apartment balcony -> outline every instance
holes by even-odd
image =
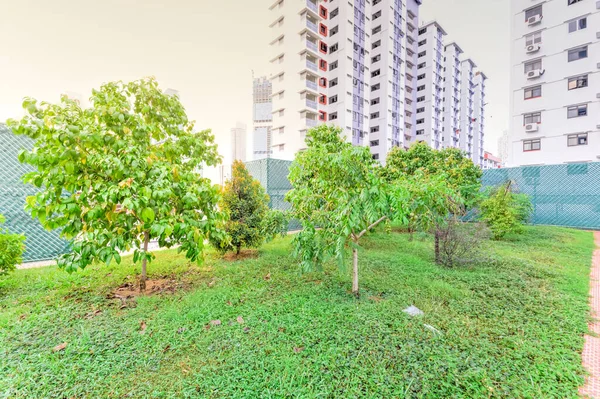
[[[305,121],[306,127],[308,128],[312,128],[317,126],[319,122],[315,119],[306,118]]]
[[[316,54],[318,54],[318,49],[317,44],[309,40],[307,40],[306,43],[308,49],[312,51]]]
[[[311,21],[308,19],[307,18],[306,24],[307,28],[314,32],[318,34],[319,33],[318,28],[316,23]]]
[[[306,7],[310,10],[314,12],[315,14],[319,15],[317,3],[310,0],[307,0],[306,3]]]
[[[318,92],[318,87],[317,83],[309,80],[306,80],[306,87],[311,90],[317,92]]]
[[[318,68],[316,63],[309,60],[306,60],[306,65],[308,69],[313,71],[318,72]]]
[[[306,99],[306,106],[309,108],[316,110],[318,109],[317,102],[312,100]]]

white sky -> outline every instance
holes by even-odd
[[[251,126],[252,100],[252,69],[259,76],[268,72],[269,16],[270,0],[52,0],[0,0],[0,121],[20,116],[22,98],[28,96],[47,101],[58,101],[60,94],[67,92],[79,93],[85,98],[101,83],[114,80],[132,80],[145,76],[156,76],[162,87],[177,89],[191,119],[196,119],[198,128],[212,128],[227,163],[230,157],[230,130],[239,121]],[[488,76],[488,133],[486,149],[496,152],[498,136],[508,128],[509,40],[509,0],[424,0],[420,19],[425,22],[436,18],[449,34],[448,41],[456,41]]]

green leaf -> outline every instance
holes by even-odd
[[[72,174],[73,174],[75,170],[75,166],[73,162],[67,162],[65,165],[65,169],[67,173]]]
[[[155,213],[153,209],[147,207],[142,210],[141,216],[142,220],[146,223],[150,223],[154,222],[155,218]]]

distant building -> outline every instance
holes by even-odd
[[[555,164],[598,161],[600,156],[600,2],[596,0],[572,0],[548,1],[512,0],[511,51],[512,55],[511,96],[511,166]]]
[[[245,124],[238,122],[235,128],[231,128],[231,141],[232,157],[232,161],[239,160],[245,163],[246,159],[246,140],[247,128]]]
[[[496,156],[495,156],[489,152],[485,151],[484,154],[483,169],[497,169],[502,167],[502,159]]]
[[[509,132],[504,130],[503,134],[498,141],[498,153],[503,165],[507,165],[509,161],[510,153],[510,148],[511,144]]]
[[[270,158],[272,154],[272,136],[273,118],[272,113],[273,109],[273,105],[271,97],[272,93],[272,82],[265,77],[254,79],[253,86],[253,159],[256,160]]]

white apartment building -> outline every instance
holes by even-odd
[[[434,21],[423,26],[419,29],[416,91],[417,95],[416,118],[416,139],[425,142],[435,149],[442,149],[442,124],[444,100],[444,48],[443,39],[447,34],[439,24]]]
[[[265,77],[261,77],[253,80],[253,159],[256,160],[270,158],[272,153],[272,112],[273,108],[271,96],[272,96],[272,83]]]
[[[482,166],[483,169],[495,169],[502,168],[502,159],[493,155],[492,153],[485,151],[484,152],[484,160]]]
[[[238,160],[244,162],[246,161],[246,141],[247,129],[245,124],[238,122],[235,127],[231,129],[231,142],[232,158],[232,162]]]
[[[553,164],[598,161],[600,157],[600,0],[550,0],[544,1],[512,0],[512,32],[511,121],[510,166]]]
[[[393,147],[407,147],[413,141],[425,141],[434,148],[459,147],[467,152],[479,165],[483,165],[485,75],[475,72],[476,65],[470,60],[461,61],[462,49],[455,43],[444,46],[445,30],[435,21],[419,27],[419,0],[278,0],[269,7],[272,14],[271,69],[273,116],[272,142],[273,158],[293,159],[296,153],[306,148],[305,139],[307,130],[324,122],[342,128],[347,140],[356,145],[369,146],[374,158],[384,162],[387,154]]]
[[[294,155],[306,147],[305,140],[307,130],[321,123],[329,123],[342,128],[347,139],[356,145],[370,146],[374,157],[383,161],[392,146],[407,146],[414,134],[416,93],[412,81],[416,75],[419,0],[355,0],[351,2],[339,0],[279,0],[271,5],[273,39],[271,43],[271,81],[273,85],[273,131],[272,146],[274,158],[293,159]]]

